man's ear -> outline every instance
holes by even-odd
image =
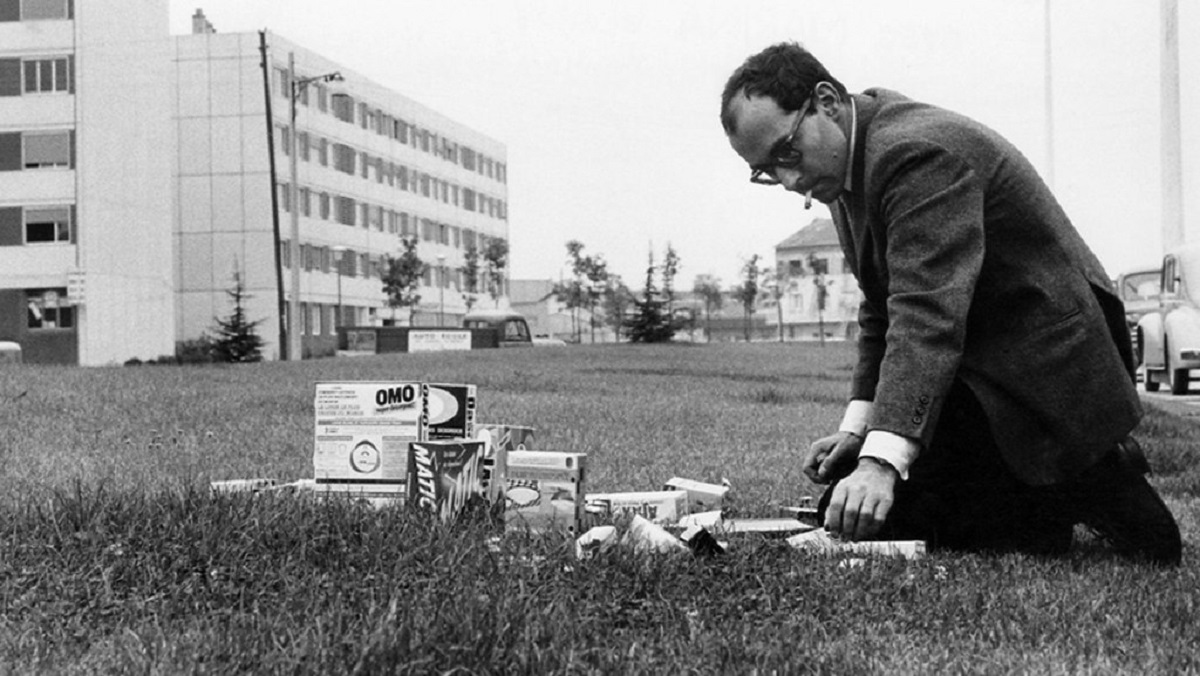
[[[817,84],[813,90],[813,94],[815,101],[815,105],[818,109],[836,119],[844,102],[843,98],[835,86],[828,82],[822,81]]]

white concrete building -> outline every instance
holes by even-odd
[[[175,347],[175,299],[173,286],[171,165],[175,139],[171,126],[170,46],[166,3],[161,0],[0,0],[0,340],[19,343],[26,361],[94,365],[173,354]]]
[[[380,276],[386,255],[400,256],[402,237],[417,237],[419,256],[430,266],[413,323],[457,325],[465,311],[463,269],[468,248],[482,250],[487,239],[508,240],[506,146],[302,47],[271,33],[215,33],[199,13],[192,34],[174,37],[174,76],[178,84],[174,113],[178,145],[175,174],[178,311],[175,332],[181,340],[196,337],[231,309],[227,292],[236,266],[252,296],[246,308],[250,319],[263,319],[258,332],[267,341],[266,357],[277,358],[281,355],[271,185],[277,186],[283,291],[292,305],[291,209],[299,209],[300,277],[299,293],[305,355],[331,354],[336,348],[335,326],[408,322],[408,310],[388,310]],[[297,85],[295,130],[290,123],[290,63],[293,59]],[[298,191],[291,190],[290,153],[295,142]],[[268,104],[274,136],[274,167],[268,147]],[[265,87],[262,66],[264,45],[270,82]]]

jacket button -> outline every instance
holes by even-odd
[[[917,415],[912,418],[911,422],[915,425],[920,425],[923,420],[922,416]]]
[[[927,408],[924,406],[918,406],[914,412],[918,415],[923,415],[927,412]]]
[[[930,402],[930,398],[926,395],[921,395],[918,400],[920,404],[927,404]]]

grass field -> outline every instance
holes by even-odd
[[[1184,565],[1169,571],[1120,562],[1085,536],[1064,559],[936,554],[911,562],[878,558],[853,569],[769,539],[736,539],[722,558],[642,557],[621,550],[579,562],[565,538],[509,536],[489,547],[490,526],[479,521],[442,526],[403,510],[372,511],[287,497],[209,498],[206,484],[215,479],[265,477],[287,480],[311,476],[313,384],[318,381],[396,379],[476,383],[480,388],[480,420],[534,425],[542,449],[588,452],[591,490],[652,490],[672,476],[732,483],[737,513],[764,517],[818,490],[801,477],[798,453],[840,420],[852,355],[845,345],[612,346],[368,357],[236,367],[0,368],[0,604],[0,673],[298,673],[1159,673],[1200,673],[1200,561],[1200,476],[1195,423],[1150,408],[1140,433],[1160,487],[1185,531]]]

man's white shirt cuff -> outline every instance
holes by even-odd
[[[867,400],[853,399],[848,404],[838,431],[848,432],[859,437],[865,437],[867,429],[873,409],[873,402]]]
[[[917,457],[920,451],[920,444],[909,438],[882,430],[872,430],[867,434],[858,457],[870,457],[879,459],[892,465],[898,472],[902,480],[908,480],[908,470]]]

